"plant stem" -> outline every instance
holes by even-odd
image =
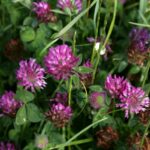
[[[71,144],[61,144],[54,147],[47,149],[47,148],[44,150],[50,150],[63,148],[63,147],[77,145],[91,142],[94,140],[91,138],[87,138],[89,139],[84,139],[75,141],[70,143]]]
[[[37,133],[41,133],[40,132],[44,124],[45,120],[43,119],[40,123],[39,127],[38,128]]]
[[[142,146],[143,146],[146,135],[150,126],[150,121],[149,121],[144,132],[140,145],[140,146],[142,150]]]
[[[68,94],[68,103],[70,107],[71,105],[71,98],[72,86],[72,77],[70,77],[69,87]]]
[[[150,28],[150,25],[139,23],[133,22],[129,22],[129,24],[138,26],[148,28]]]
[[[41,51],[39,55],[39,57],[42,57],[46,52],[46,50],[56,42],[58,41],[58,38],[56,38],[56,39],[47,44]]]
[[[72,85],[72,77],[70,77],[69,84],[68,97],[68,105],[71,106],[71,99]],[[67,128],[69,129],[67,130],[68,132],[67,138],[69,139],[70,137],[70,125],[69,123]],[[69,145],[68,149],[71,150],[71,147]]]
[[[88,130],[92,127],[101,122],[107,120],[107,117],[104,117],[104,118],[93,123],[86,127],[82,130],[76,134],[64,144],[69,144],[70,142],[74,140],[82,134]]]
[[[53,93],[51,97],[54,97],[55,93],[57,92],[64,80],[61,80],[58,85],[54,92]]]
[[[116,15],[117,11],[117,0],[115,0],[114,7],[113,17],[110,25],[109,30],[103,45],[99,47],[98,56],[96,63],[95,70],[94,68],[92,83],[94,82],[96,73],[100,58],[99,51],[100,53],[101,49],[104,49],[108,41],[113,29],[115,22]]]
[[[86,87],[82,81],[80,81],[84,89],[86,96],[86,100],[84,105],[81,110],[76,116],[76,118],[81,114],[85,107],[88,102],[88,95]]]
[[[88,0],[88,8],[90,6],[91,0]],[[89,9],[87,12],[87,18],[89,15]]]
[[[66,141],[66,128],[64,126],[62,129],[63,137]]]
[[[73,40],[73,53],[76,54],[76,32],[77,34],[76,30],[74,33]]]
[[[98,33],[98,32],[100,21],[101,8],[102,0],[100,0],[99,5],[99,9],[97,22],[95,36],[95,40],[92,52],[91,61],[92,65],[93,64],[95,53],[95,45],[97,41]]]
[[[126,7],[125,10],[132,9],[135,7],[137,7],[139,4],[139,2],[135,2],[137,3],[134,3]]]
[[[143,83],[142,84],[142,88],[143,88],[146,82],[148,75],[148,74],[150,67],[150,59],[147,64],[146,69],[144,75]]]

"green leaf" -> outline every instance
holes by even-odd
[[[130,70],[129,69],[129,74],[135,74],[139,73],[141,69],[140,68],[139,66],[132,66]]]
[[[139,10],[143,15],[145,11],[147,6],[148,0],[140,0],[140,8]]]
[[[20,31],[20,35],[23,42],[30,42],[34,40],[35,38],[35,30],[34,32],[33,28],[29,27],[25,27],[21,29],[23,30]]]
[[[125,61],[121,61],[118,68],[118,72],[121,73],[128,65],[129,64]]]
[[[63,25],[62,26],[62,21],[58,21],[56,25],[56,23],[48,23],[48,27],[55,31],[60,31],[62,29]]]
[[[106,102],[105,102],[108,107],[111,103],[111,97],[110,99],[107,95],[106,98]]]
[[[33,41],[29,44],[27,43],[28,48],[29,46],[28,50],[29,48],[31,52],[32,51],[36,52],[37,57],[39,54],[39,53],[43,52],[41,50],[44,46],[48,44],[50,35],[51,35],[51,31],[48,27],[47,24],[41,23],[38,25],[38,28],[36,27],[36,35]],[[32,27],[33,25],[34,23],[32,23]],[[35,23],[36,26],[36,22],[34,21]]]
[[[21,125],[27,122],[27,115],[26,110],[26,106],[25,105],[21,107],[18,111],[16,115],[16,123],[17,125]]]
[[[13,24],[16,24],[19,20],[21,16],[20,15],[21,12],[17,9],[16,8],[11,6],[12,7],[8,8],[9,10],[8,11],[10,15],[11,21]]]
[[[22,4],[24,6],[28,8],[31,8],[32,2],[31,0],[11,0],[15,3],[19,3],[18,2]]]
[[[11,129],[8,134],[9,138],[9,139],[15,141],[13,140],[18,140],[19,138],[19,134],[18,130],[14,129]]]
[[[93,85],[88,88],[92,91],[98,92],[102,92],[103,90],[101,86],[97,85]]]
[[[143,88],[144,91],[149,94],[150,92],[150,83],[146,84],[145,84]]]
[[[116,127],[116,123],[113,117],[109,115],[107,115],[105,114],[105,117],[109,118],[107,119],[103,122],[100,124],[99,124],[101,127],[108,126],[108,125],[114,127]],[[108,113],[107,112],[107,109],[105,108],[103,108],[98,111],[100,112],[96,112],[98,113],[94,116],[93,121],[94,122],[101,119],[102,117],[103,119],[104,113]]]
[[[73,83],[75,87],[79,88],[80,82],[80,80],[78,76],[77,75],[73,75],[72,78]]]
[[[82,74],[94,72],[92,71],[94,70],[88,67],[80,66],[79,67],[75,67],[74,70],[77,71],[77,72]]]
[[[38,122],[42,120],[43,118],[43,116],[40,111],[36,105],[32,103],[29,103],[26,105],[27,109],[27,117],[29,121],[34,122]]]
[[[33,18],[29,16],[30,17],[26,17],[23,22],[23,24],[24,26],[31,25],[33,21]]]
[[[70,8],[67,8],[67,6],[64,10],[65,13],[70,16],[72,15]]]
[[[78,60],[77,66],[78,66],[82,63],[83,57],[82,53],[81,55],[80,53],[77,57],[79,58],[79,62]]]
[[[26,90],[22,89],[18,89],[16,93],[15,98],[24,102],[25,103],[27,103],[33,100],[34,99],[34,95],[30,92]]]

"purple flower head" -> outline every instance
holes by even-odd
[[[30,58],[29,61],[25,60],[20,61],[19,66],[20,64],[20,68],[17,71],[17,78],[19,81],[19,85],[24,86],[26,90],[27,89],[31,89],[34,93],[36,87],[38,89],[43,89],[44,86],[45,88],[46,83],[44,79],[44,75],[45,71],[39,64],[37,64],[35,59]]]
[[[129,114],[135,114],[133,113],[137,114],[141,111],[145,111],[147,106],[148,108],[150,105],[150,100],[149,98],[141,88],[137,88],[133,86],[129,86],[131,87],[125,89],[120,96],[121,101],[122,102],[118,104],[115,106],[125,109],[125,117],[128,118],[129,116]]]
[[[150,35],[147,29],[143,28],[139,29],[140,28],[133,28],[130,33],[129,35],[131,40],[131,44],[130,46],[131,48],[129,49],[134,49],[141,52],[144,52],[148,50],[148,46],[150,39]]]
[[[64,44],[65,45],[61,45],[54,47],[50,48],[48,53],[44,60],[45,64],[45,65],[47,68],[48,73],[54,76],[55,79],[59,80],[63,79],[65,80],[69,78],[71,76],[73,67],[75,67],[76,66],[79,59],[73,55],[71,48]]]
[[[82,9],[82,1],[80,0],[58,0],[57,5],[57,7],[61,8],[62,10],[69,9],[70,9],[71,12],[76,12],[74,11],[80,12]]]
[[[50,7],[48,3],[46,2],[33,2],[33,11],[36,13],[37,17],[42,19],[42,18],[46,16],[44,15],[47,15],[50,11],[51,8]]]
[[[56,19],[56,15],[55,17],[52,11],[51,13],[51,8],[49,4],[46,2],[33,2],[33,10],[36,14],[38,19],[43,22],[47,22],[52,21],[50,22],[55,22],[57,18]]]
[[[0,150],[16,150],[15,145],[12,143],[8,142],[4,142],[0,141]]]
[[[63,104],[63,105],[67,105],[68,101],[68,94],[66,93],[57,92],[55,97],[52,99],[50,99],[50,101]]]
[[[80,72],[79,76],[81,80],[82,81],[83,81],[86,86],[87,84],[87,86],[91,84],[92,78],[92,73],[83,73],[81,74]],[[91,64],[90,60],[87,60],[83,65],[83,66],[88,68],[92,68],[92,64]]]
[[[119,77],[115,76],[117,75],[111,76],[113,75],[108,75],[106,80],[105,83],[105,87],[107,91],[108,89],[108,91],[112,97],[113,98],[118,98],[125,89],[131,86],[129,82],[122,77],[117,76]]]
[[[89,98],[91,107],[93,107],[95,109],[99,109],[104,106],[105,101],[106,97],[106,93],[104,92],[95,92],[91,93],[91,94]]]
[[[55,104],[53,104],[49,111],[46,113],[46,115],[53,123],[56,127],[61,128],[65,126],[69,121],[72,116],[72,110],[70,106],[64,106],[63,104],[59,103]]]
[[[34,5],[33,11],[35,11],[38,16],[41,17],[47,13],[49,13],[50,9],[50,7],[48,3],[46,2],[33,2],[33,7]]]
[[[16,95],[11,91],[7,92],[9,91],[5,91],[5,92],[2,96],[1,98],[0,96],[0,111],[4,114],[9,116],[13,116],[11,117],[15,116],[16,113],[19,108],[21,107],[22,103],[23,102],[15,100],[14,96]]]

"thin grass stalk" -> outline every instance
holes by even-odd
[[[99,51],[100,53],[101,49],[105,48],[106,45],[109,39],[113,29],[115,22],[117,10],[117,0],[115,0],[114,5],[113,17],[110,25],[109,30],[103,45],[99,47],[98,56],[96,63],[95,70],[94,68],[92,83],[94,82],[96,73],[100,58]]]
[[[150,67],[150,59],[147,64],[146,69],[144,74],[144,78],[142,84],[142,89],[145,85],[146,81],[147,80]]]
[[[98,35],[99,26],[100,24],[100,20],[101,8],[102,0],[100,0],[99,3],[99,8],[98,15],[96,28],[95,35],[95,40],[92,52],[91,60],[91,64],[95,63],[92,61],[94,61],[95,53],[95,46]]]
[[[43,150],[51,150],[56,149],[60,150],[60,149],[68,146],[72,146],[82,144],[88,143],[93,141],[93,139],[91,138],[87,138],[89,139],[84,139],[75,141],[70,143],[71,144],[61,144],[51,148],[46,148]]]

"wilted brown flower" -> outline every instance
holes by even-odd
[[[135,50],[137,49],[129,49],[128,52],[128,59],[129,63],[136,64],[140,66],[143,66],[146,59],[147,60],[149,57],[150,49],[149,49],[145,52],[140,53],[142,52]]]
[[[144,65],[146,59],[147,60],[149,57],[150,50],[149,47],[149,42],[150,36],[149,31],[145,28],[133,28],[130,33],[129,35],[130,37],[130,44],[128,52],[128,61],[131,63],[136,64],[142,66]]]
[[[141,122],[145,125],[147,124],[150,119],[150,109],[149,107],[146,111],[142,112],[139,113],[138,116]]]
[[[119,137],[118,132],[111,127],[106,127],[100,130],[96,133],[97,143],[97,147],[101,147],[105,149],[106,150],[107,150],[111,147],[114,142],[118,140]]]
[[[9,41],[8,42],[5,47],[4,55],[9,59],[12,61],[18,61],[22,59],[23,53],[23,48],[24,50],[23,45],[19,39],[12,39]]]
[[[141,148],[141,144],[142,136],[138,133],[135,134],[135,135],[131,137],[132,136],[129,137],[127,141],[129,148],[129,150],[133,150],[133,144],[135,146],[136,150],[150,150],[150,138],[146,137],[142,146]]]

